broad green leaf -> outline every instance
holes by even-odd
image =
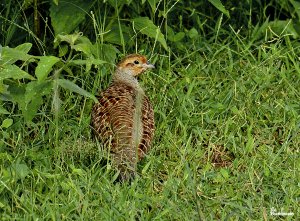
[[[60,35],[60,34],[54,39],[55,49],[60,43],[61,42],[67,42],[73,50],[80,51],[84,53],[88,56],[91,56],[92,54],[92,49],[93,45],[89,39],[87,37],[83,36],[82,37],[82,33],[74,33],[76,34],[64,35]],[[66,54],[67,50],[67,48],[61,48],[64,45],[61,45],[60,47],[60,57],[62,54],[62,56]]]
[[[22,113],[26,122],[30,122],[34,118],[42,104],[43,104],[43,100],[41,96],[37,96],[36,98],[32,100],[28,103],[26,105],[24,109],[22,109]]]
[[[17,178],[20,179],[24,179],[30,172],[30,171],[27,165],[22,163],[16,163],[11,166],[11,172],[15,173]]]
[[[130,40],[129,32],[130,34],[132,30],[127,26],[123,24],[122,23],[120,28],[118,24],[113,23],[112,25],[105,28],[105,33],[103,36],[103,41],[115,44],[122,46],[123,44],[120,33],[121,30],[122,32],[122,36],[124,40],[125,44]]]
[[[119,53],[118,49],[112,45],[108,44],[95,43],[93,47],[93,55],[97,58],[101,60],[108,61],[106,62],[114,63],[117,57],[117,53]]]
[[[26,85],[25,100],[26,104],[30,103],[31,101],[36,99],[37,97],[41,97],[50,94],[53,88],[53,81],[45,81],[41,82],[37,81],[31,81]]]
[[[52,81],[41,81],[43,82],[35,81],[31,81],[33,82],[29,82],[26,86],[25,97],[24,95],[25,104],[22,108],[22,111],[25,121],[29,122],[30,121],[34,118],[37,113],[43,102],[42,96],[50,94],[53,87]]]
[[[193,28],[189,30],[187,34],[191,39],[193,39],[197,37],[199,36],[197,35],[199,35],[197,30],[194,28]]]
[[[71,46],[73,46],[78,39],[82,36],[82,33],[80,32],[76,32],[78,33],[64,35],[58,34],[54,41],[55,49],[59,44],[61,42],[66,42]]]
[[[9,112],[4,108],[0,106],[0,114],[9,114]]]
[[[64,33],[68,34],[75,30],[76,29],[80,23],[84,21],[86,16],[87,12],[89,12],[93,4],[93,1],[72,0],[74,1],[59,1],[57,5],[55,3],[51,2],[50,11],[51,23],[54,30],[55,36],[59,34]]]
[[[53,82],[51,81],[46,81],[40,82],[36,81],[32,81],[25,85],[10,85],[8,89],[9,92],[13,102],[17,102],[19,108],[22,112],[24,118],[27,122],[31,121],[36,114],[38,110],[43,103],[43,101],[42,96],[46,95],[50,93],[53,87]]]
[[[10,127],[13,123],[13,120],[8,118],[6,119],[4,119],[2,123],[1,128],[5,128],[5,129]]]
[[[273,32],[280,36],[280,35],[287,34],[291,35],[295,40],[299,35],[295,29],[293,25],[293,21],[291,19],[289,20],[277,20],[270,22],[269,21],[269,26]]]
[[[151,20],[147,17],[140,17],[132,19],[134,27],[134,28],[138,30],[143,34],[147,35],[147,36],[152,38],[157,39],[158,43],[159,41],[165,49],[166,50],[168,50],[168,47],[165,40],[164,36],[161,32],[159,27],[155,26]]]
[[[221,175],[226,179],[230,178],[229,177],[229,173],[227,169],[223,168],[221,168],[220,171]]]
[[[96,102],[98,102],[97,98],[93,95],[85,90],[81,88],[72,82],[68,80],[64,79],[58,79],[57,82],[60,86],[66,89],[79,94],[92,99]]]
[[[30,43],[25,43],[21,45],[20,45],[15,48],[3,47],[2,50],[0,62],[0,65],[3,64],[5,65],[12,64],[19,60],[24,61],[34,61],[34,56],[30,55],[27,54],[33,45]]]
[[[153,13],[156,9],[156,4],[161,0],[147,0],[152,10]]]
[[[92,42],[91,44],[90,40],[86,37],[83,36],[78,39],[78,41],[74,44],[76,45],[71,46],[74,50],[83,52],[84,53],[88,56],[91,56],[92,46],[93,48]]]
[[[70,64],[81,65],[86,65],[86,69],[85,72],[89,72],[93,64],[94,65],[95,65],[97,69],[98,65],[101,65],[106,63],[108,62],[103,61],[103,60],[91,58],[88,58],[84,60],[79,59],[77,60],[72,60],[69,62]]]
[[[174,42],[178,42],[182,40],[185,36],[185,33],[183,32],[179,32],[174,36],[173,40]]]
[[[75,45],[73,47],[71,47],[77,51],[80,51],[84,53],[89,56],[90,54],[91,56],[91,48],[92,44],[88,45],[90,44],[80,43]]]
[[[173,37],[175,34],[173,30],[170,26],[167,26],[167,33],[166,37],[170,40],[169,38],[173,38]]]
[[[220,0],[207,0],[216,7],[219,11],[223,13],[229,18],[230,18],[230,15],[228,10],[226,10],[224,6]]]
[[[40,61],[38,62],[38,66],[36,67],[35,74],[39,82],[40,81],[44,81],[47,77],[50,72],[51,72],[53,65],[59,61],[60,61],[60,59],[56,57],[52,56],[42,56],[41,58],[40,56]]]
[[[0,66],[0,81],[4,79],[12,78],[13,79],[22,79],[26,78],[27,79],[34,80],[35,78],[30,75],[26,72],[20,69],[18,66],[14,65],[2,65],[4,66]]]
[[[291,0],[290,1],[294,8],[296,13],[297,13],[298,19],[298,23],[300,20],[300,2],[299,1]]]
[[[68,52],[69,49],[67,45],[60,45],[59,48],[59,55],[57,56],[61,57],[65,56]]]
[[[23,52],[27,54],[30,50],[32,48],[32,44],[30,43],[24,43],[20,45],[19,45],[14,49],[18,49],[16,50]]]
[[[177,32],[179,33],[175,34],[172,28],[168,26],[167,27],[167,31],[168,35],[167,36],[168,40],[172,41],[173,42],[178,42],[182,40],[185,36],[185,33],[183,32]],[[198,35],[198,32],[197,33]]]
[[[95,65],[101,65],[106,63],[108,62],[98,59],[89,58],[84,60],[79,59],[75,60],[71,60],[70,63],[78,65],[86,65],[88,62]]]
[[[22,110],[25,105],[25,85],[23,84],[12,84],[14,85],[9,85],[8,90],[12,100],[10,101],[18,103],[19,109],[21,109]]]
[[[0,83],[0,94],[7,93],[7,91],[8,85],[4,84],[1,80]]]

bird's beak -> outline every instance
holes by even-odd
[[[148,61],[145,65],[144,63],[144,67],[146,67],[148,69],[153,69],[156,67]]]

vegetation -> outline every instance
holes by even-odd
[[[143,0],[139,1],[121,0],[95,1],[30,0],[16,1],[4,0],[0,5],[0,147],[0,210],[1,220],[273,220],[294,220],[299,217],[300,181],[300,92],[299,39],[300,3],[294,0],[220,1]],[[109,154],[91,137],[90,122],[90,112],[98,92],[109,84],[114,65],[123,55],[136,52],[146,54],[156,66],[156,70],[140,78],[155,108],[156,128],[155,141],[149,154],[139,165],[139,174],[133,182],[121,183],[116,180],[118,175],[108,160]]]

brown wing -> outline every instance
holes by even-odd
[[[127,150],[131,145],[131,139],[132,133],[134,105],[134,92],[132,88],[125,85],[119,84],[112,84],[108,89],[101,93],[99,103],[94,105],[92,112],[92,126],[97,137],[107,146],[108,142],[111,141],[111,152],[119,152],[125,146]]]
[[[142,138],[139,145],[138,151],[139,159],[142,159],[148,151],[149,151],[152,139],[153,139],[155,127],[154,122],[154,114],[152,106],[148,98],[145,96],[143,101],[142,116],[143,127]]]
[[[120,170],[121,179],[126,180],[134,175],[136,171],[137,155],[136,148],[133,148],[133,141],[132,137],[133,129],[133,115],[135,111],[135,103],[134,88],[122,84],[113,84],[108,89],[101,93],[99,103],[94,105],[92,112],[92,126],[96,135],[103,143],[105,147],[110,148],[110,150],[113,154],[112,159],[113,164]]]
[[[152,107],[147,97],[143,97],[142,114],[142,137],[139,143],[138,149],[138,153],[136,153],[136,147],[134,147],[133,135],[133,131],[135,107],[136,98],[134,88],[121,84],[114,84],[102,93],[98,104],[94,105],[92,112],[92,121],[91,123],[97,138],[99,138],[106,147],[110,147],[110,150],[113,154],[113,160],[120,171],[123,178],[129,176],[128,174],[136,172],[137,154],[139,159],[143,158],[149,149],[154,132],[154,116]]]

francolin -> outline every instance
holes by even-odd
[[[137,54],[132,54],[127,56],[122,60],[118,64],[112,78],[112,82],[110,86],[100,94],[99,102],[93,106],[92,113],[92,126],[96,136],[112,154],[112,162],[120,172],[122,181],[132,177],[136,174],[137,162],[143,158],[148,151],[154,134],[154,112],[149,100],[145,94],[137,79],[138,76],[147,70],[155,67],[148,62],[145,56]]]

